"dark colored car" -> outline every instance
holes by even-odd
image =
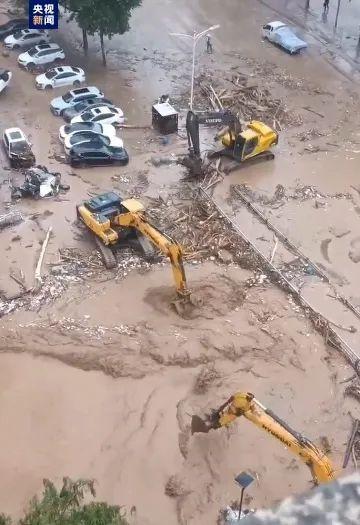
[[[20,30],[29,28],[28,27],[28,19],[14,19],[10,20],[4,24],[0,25],[0,39],[2,39]]]
[[[126,165],[129,161],[129,157],[125,148],[120,148],[108,146],[99,141],[95,140],[74,145],[68,156],[70,164],[74,167],[97,166],[104,166],[113,164]]]
[[[62,116],[66,122],[70,122],[73,117],[79,114],[88,109],[91,109],[92,107],[105,106],[113,107],[114,105],[111,100],[105,98],[101,99],[97,98],[92,98],[94,99],[89,99],[79,102],[73,106],[64,110]]]

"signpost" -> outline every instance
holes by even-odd
[[[254,478],[249,474],[245,472],[241,472],[240,474],[235,477],[235,481],[241,488],[241,493],[240,500],[239,509],[238,522],[241,518],[242,508],[244,491],[254,480]]]

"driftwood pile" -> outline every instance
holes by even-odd
[[[183,246],[185,260],[199,262],[208,259],[229,263],[233,261],[247,267],[257,267],[256,259],[239,237],[229,226],[228,222],[224,218],[212,204],[199,196],[191,200],[185,199],[180,203],[174,204],[172,199],[164,200],[160,197],[148,200],[147,215],[152,222],[163,231]]]
[[[213,78],[208,74],[200,76],[199,83],[200,92],[198,95],[199,102],[215,111],[223,109],[228,109],[238,116],[241,121],[259,120],[265,122],[279,132],[286,127],[301,125],[302,121],[300,116],[287,109],[286,105],[282,100],[273,97],[271,92],[266,87],[261,87],[246,76],[239,74],[234,75],[230,78]]]

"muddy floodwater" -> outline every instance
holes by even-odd
[[[326,450],[338,474],[353,418],[359,417],[359,402],[346,394],[354,370],[342,352],[329,345],[328,328],[334,328],[356,356],[360,341],[360,294],[358,284],[360,257],[359,217],[360,213],[360,140],[356,5],[344,1],[338,31],[333,31],[335,1],[325,21],[320,0],[312,1],[308,11],[301,1],[145,0],[132,15],[130,32],[106,41],[108,67],[102,68],[98,37],[89,37],[88,57],[81,52],[81,33],[65,12],[54,40],[64,47],[69,64],[85,68],[88,85],[96,85],[124,111],[128,127],[117,131],[130,155],[129,166],[73,169],[67,164],[58,136],[63,120],[50,114],[49,102],[67,89],[36,91],[32,74],[17,67],[17,52],[4,53],[1,64],[13,72],[12,84],[1,94],[2,128],[19,125],[28,135],[38,162],[59,173],[71,189],[53,199],[11,201],[10,186],[23,180],[23,174],[9,169],[4,150],[0,148],[0,214],[16,208],[25,220],[1,231],[0,258],[0,511],[19,517],[27,501],[41,489],[43,477],[59,482],[63,476],[95,478],[99,498],[125,507],[138,525],[208,525],[216,522],[220,510],[240,497],[233,478],[244,469],[256,479],[246,497],[247,508],[267,507],[310,488],[310,471],[282,445],[242,418],[229,428],[191,437],[190,415],[207,413],[238,391],[249,391],[295,429]],[[274,161],[243,166],[225,177],[218,166],[216,181],[185,181],[186,170],[173,161],[187,152],[185,121],[189,100],[191,45],[169,34],[203,29],[215,23],[221,26],[213,35],[214,55],[206,54],[204,41],[198,43],[196,61],[195,108],[215,109],[210,88],[244,120],[259,118],[280,133]],[[187,286],[199,301],[191,317],[180,317],[169,305],[176,291],[167,257],[150,262],[132,250],[118,250],[115,271],[104,269],[91,237],[76,219],[76,204],[111,189],[124,198],[135,197],[145,204],[152,221],[184,246]],[[291,56],[260,37],[262,24],[284,18],[310,45],[299,56]],[[152,102],[167,92],[180,113],[179,132],[164,139],[150,126]],[[282,270],[325,321],[301,307],[294,296],[269,275],[266,265],[239,238],[244,234],[263,256]],[[40,248],[50,226],[52,231],[42,267],[42,286],[31,294]],[[297,252],[278,242],[270,223],[312,262],[304,266]],[[214,147],[214,128],[200,129],[202,151]],[[199,183],[209,183],[211,207],[197,200]],[[260,220],[233,190],[240,189],[267,220]],[[224,211],[242,233],[233,233],[214,203]],[[0,22],[5,21],[7,5],[3,1]],[[323,272],[319,278],[312,263]]]

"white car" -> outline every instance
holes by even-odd
[[[107,136],[92,132],[93,131],[80,131],[72,134],[65,139],[64,144],[64,149],[67,155],[74,145],[86,142],[100,143],[109,146],[117,148],[122,148],[124,147],[122,139],[116,136],[107,137]]]
[[[4,41],[4,46],[11,49],[28,48],[33,47],[34,45],[47,43],[50,39],[50,36],[48,32],[44,30],[30,29],[24,29],[6,37]]]
[[[98,122],[106,124],[111,124],[115,126],[115,127],[124,124],[125,120],[123,112],[120,108],[112,107],[102,106],[100,107],[96,107],[85,111],[79,115],[72,117],[71,124],[78,122]]]
[[[292,55],[300,52],[300,50],[307,48],[307,43],[298,37],[291,28],[284,23],[280,21],[275,21],[267,24],[262,27],[262,35],[264,39],[267,39],[280,47],[284,49]]]
[[[57,87],[69,85],[77,86],[86,80],[84,71],[81,68],[69,66],[60,66],[62,67],[50,68],[46,73],[38,75],[35,80],[35,84],[38,89],[51,89]]]
[[[109,137],[116,136],[116,130],[114,126],[110,124],[104,124],[93,122],[78,122],[80,123],[69,124],[61,126],[59,130],[59,138],[62,143],[71,135],[80,131],[90,131]]]
[[[9,83],[12,77],[12,73],[9,71],[4,69],[0,69],[0,92],[2,92],[6,87]]]
[[[44,44],[38,45],[32,48],[26,52],[22,53],[18,56],[18,62],[20,66],[25,67],[32,70],[35,66],[47,64],[54,62],[58,62],[65,59],[65,53],[61,47],[54,43],[50,43],[48,44]]]
[[[19,128],[14,127],[5,129],[3,135],[3,145],[12,167],[29,167],[35,163],[35,157],[31,150],[31,144],[22,130]]]
[[[79,88],[69,91],[62,96],[53,99],[50,104],[50,109],[53,114],[58,116],[62,114],[64,110],[76,104],[76,103],[89,98],[93,99],[97,98],[101,99],[104,98],[104,93],[100,91],[97,87],[93,86]]]

